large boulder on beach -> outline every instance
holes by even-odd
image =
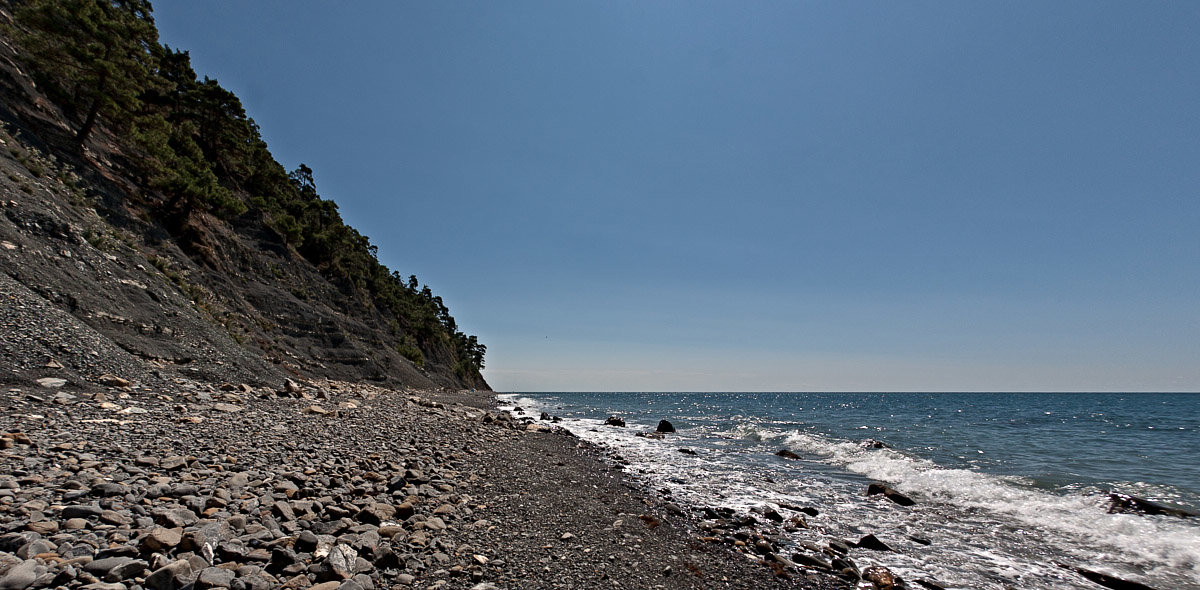
[[[869,581],[876,590],[900,590],[905,588],[904,582],[897,576],[885,567],[881,566],[871,566],[862,571],[862,579]]]
[[[663,433],[673,433],[677,431],[672,424],[668,420],[663,419],[657,424],[656,432]]]
[[[625,427],[626,425],[625,421],[621,418],[614,415],[612,415],[605,419],[604,424],[606,425],[618,427]]]
[[[855,545],[855,547],[860,548],[878,551],[890,552],[894,550],[884,542],[880,540],[873,534],[868,534],[860,539]]]
[[[1137,497],[1119,493],[1111,493],[1108,513],[1128,513],[1150,515],[1158,515],[1173,516],[1182,518],[1197,517],[1197,513],[1170,507]]]
[[[891,488],[881,484],[870,484],[867,491],[868,496],[883,494],[882,495],[896,504],[903,506],[911,506],[915,504],[913,500],[907,496]]]

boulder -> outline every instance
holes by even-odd
[[[892,548],[880,540],[873,534],[868,534],[860,539],[856,545],[856,547],[878,551],[894,551]]]
[[[805,507],[781,502],[780,507],[805,514],[811,517],[815,517],[819,515],[819,511],[815,508],[811,507]]]
[[[862,571],[862,579],[869,581],[876,590],[901,590],[905,588],[904,582],[889,570],[882,566],[871,566]]]
[[[1128,513],[1150,515],[1163,515],[1183,518],[1198,517],[1197,513],[1170,507],[1137,497],[1119,493],[1110,493],[1110,502],[1108,513]]]
[[[794,460],[798,460],[802,458],[799,455],[792,451],[786,449],[782,449],[774,454],[784,458]]]
[[[1109,575],[1078,567],[1055,562],[1058,566],[1076,573],[1088,580],[1102,586],[1115,590],[1154,590],[1153,588],[1139,583],[1126,580]]]
[[[116,496],[123,495],[128,492],[128,488],[120,484],[113,482],[102,482],[91,487],[90,494],[96,496]]]
[[[913,500],[907,496],[891,488],[881,484],[870,484],[867,491],[868,496],[881,494],[888,499],[897,504],[903,506],[911,506],[915,504]]]
[[[161,567],[146,577],[145,586],[157,590],[175,590],[188,584],[191,580],[193,572],[190,562],[184,558]]]
[[[99,517],[105,510],[97,505],[75,505],[64,507],[61,513],[62,519],[85,518]]]
[[[404,502],[395,506],[396,508],[395,516],[400,519],[406,520],[414,515],[416,511],[415,507],[412,503]]]
[[[129,380],[110,374],[103,374],[96,378],[96,382],[109,387],[126,388],[131,387],[131,383]]]
[[[142,541],[142,547],[145,552],[167,552],[179,545],[182,541],[182,528],[170,528],[156,527],[145,536]]]
[[[194,589],[199,590],[213,588],[229,588],[236,576],[234,572],[229,570],[215,567],[209,567],[202,570],[197,577],[194,584]]]
[[[396,512],[396,508],[389,504],[375,502],[368,504],[356,514],[355,519],[361,522],[369,524],[378,525],[394,516]]]
[[[316,549],[319,543],[318,537],[312,532],[307,530],[301,532],[298,536],[294,544],[295,551],[311,553]]]
[[[798,552],[792,555],[791,560],[798,565],[825,570],[832,570],[832,565],[821,558]]]
[[[948,590],[947,588],[931,580],[925,579],[918,579],[914,582],[919,585],[930,590]]]
[[[59,388],[64,386],[67,384],[67,380],[62,378],[46,377],[37,379],[37,383],[42,387],[47,388]]]
[[[656,432],[663,433],[673,433],[677,431],[672,424],[668,420],[663,419],[657,424]]]
[[[605,419],[604,424],[607,425],[617,427],[626,427],[626,423],[623,419],[614,415],[612,415]]]
[[[351,546],[339,543],[332,548],[326,559],[326,563],[329,568],[329,573],[333,575],[335,579],[345,580],[353,577],[358,557],[357,553]]]
[[[45,570],[44,566],[40,566],[35,559],[24,560],[24,561],[8,570],[3,576],[0,576],[0,588],[22,590],[34,584],[37,579]]]

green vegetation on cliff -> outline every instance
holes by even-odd
[[[4,30],[17,44],[21,61],[46,98],[60,110],[73,135],[75,152],[84,159],[103,133],[124,173],[149,190],[130,196],[182,245],[201,240],[197,226],[205,215],[235,225],[255,222],[267,226],[293,252],[314,266],[347,297],[378,312],[390,324],[394,350],[421,368],[434,350],[451,350],[451,369],[465,383],[480,382],[486,347],[460,330],[441,299],[411,276],[406,279],[382,265],[369,239],[343,222],[335,203],[318,195],[311,169],[303,164],[290,173],[276,161],[237,96],[209,78],[198,79],[187,53],[159,44],[150,3],[145,0],[28,0],[11,2],[13,21]]]

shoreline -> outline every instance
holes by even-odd
[[[856,564],[862,574],[871,566],[883,566],[902,576],[908,587],[1000,588],[1014,582],[1032,587],[1112,588],[1187,587],[1193,577],[1194,545],[1185,539],[1195,531],[1195,513],[1167,504],[1111,491],[1053,494],[925,461],[918,454],[894,449],[875,439],[797,436],[771,428],[770,415],[753,415],[745,419],[752,427],[730,429],[731,420],[719,413],[731,403],[723,399],[705,407],[688,398],[659,404],[664,394],[647,394],[619,400],[596,394],[558,393],[552,395],[500,394],[502,407],[543,424],[561,424],[602,449],[645,489],[690,510],[710,506],[703,528],[732,543],[723,526],[741,519],[751,520],[747,528],[780,538],[791,561],[830,570],[834,559]],[[655,434],[655,424],[663,418],[682,419],[681,434]],[[1120,557],[1107,557],[1086,549],[1103,543]],[[791,524],[794,515],[808,522]],[[546,416],[557,410],[563,417]]]
[[[425,392],[390,390],[367,384],[317,381],[264,389],[176,380],[170,385],[101,387],[90,390],[8,386],[0,396],[6,422],[0,460],[0,587],[134,588],[477,588],[845,588],[848,581],[770,558],[769,539],[758,539],[760,552],[741,553],[699,530],[699,520],[674,506],[672,510],[603,457],[601,450],[565,434],[527,425],[495,410],[494,392]]]

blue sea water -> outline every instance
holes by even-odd
[[[501,402],[535,419],[543,411],[562,418],[561,425],[620,456],[633,476],[679,502],[707,506],[724,506],[747,512],[781,504],[814,506],[822,512],[791,540],[819,544],[835,538],[856,539],[871,532],[897,549],[896,553],[854,555],[860,566],[879,563],[911,579],[928,578],[951,588],[1094,588],[1098,587],[1055,563],[1068,563],[1164,589],[1200,588],[1200,519],[1108,513],[1108,492],[1114,490],[1200,513],[1200,394],[880,393],[541,393],[500,395]],[[919,504],[907,509],[864,493],[870,482],[883,482],[915,498]],[[669,420],[679,432],[661,440],[637,437],[635,433],[653,430],[660,419]],[[613,413],[626,419],[627,429],[602,426],[602,420]],[[793,462],[774,455],[784,447],[801,455]],[[862,443],[869,439],[886,444],[881,450]]]

